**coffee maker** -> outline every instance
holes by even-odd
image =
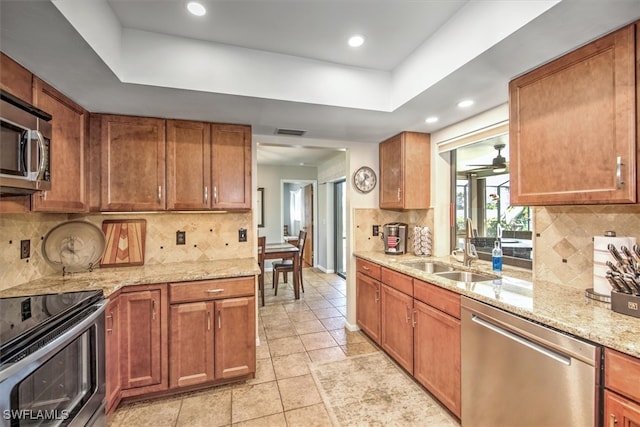
[[[382,237],[384,244],[384,249],[386,254],[405,254],[407,250],[407,229],[408,227],[406,223],[401,223],[398,222],[394,223],[384,224]]]

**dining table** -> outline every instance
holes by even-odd
[[[300,291],[299,275],[294,272],[298,271],[300,264],[299,250],[297,246],[291,244],[286,242],[279,242],[275,243],[266,243],[265,250],[264,259],[291,259],[293,262],[293,268],[294,274],[292,274],[293,278],[294,297],[299,300],[300,296]]]

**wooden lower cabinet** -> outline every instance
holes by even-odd
[[[413,298],[382,283],[381,288],[381,324],[380,345],[386,352],[394,358],[397,363],[410,373],[413,373],[414,367],[414,334],[412,322]]]
[[[380,320],[381,316],[380,311],[380,282],[362,273],[358,272],[356,276],[356,321],[358,326],[376,343],[380,344],[380,333],[381,325]]]
[[[459,418],[461,414],[461,327],[460,320],[455,318],[415,299],[414,304],[415,327],[414,332],[414,377],[424,386],[453,413]]]
[[[171,333],[170,338],[170,388],[188,386],[214,380],[214,362],[213,330],[214,304],[212,300],[190,303],[172,304],[170,310]]]
[[[169,284],[171,308],[170,321],[171,325],[170,344],[170,388],[176,388],[247,376],[256,373],[255,338],[256,309],[255,304],[255,277],[250,277],[235,278]]]
[[[604,425],[608,427],[640,427],[640,404],[637,403],[618,395],[608,390],[605,390],[604,397]]]
[[[215,346],[215,379],[225,379],[243,376],[255,373],[256,366],[255,351],[255,296],[220,300],[215,302],[216,323],[214,336]]]
[[[106,390],[106,412],[109,413],[120,403],[121,391],[120,350],[120,332],[121,328],[119,323],[120,319],[120,300],[118,295],[110,297],[105,313],[105,368]]]
[[[167,362],[167,308],[166,285],[134,287],[132,291],[122,292],[120,296],[120,325],[121,329],[120,352],[121,385],[123,392],[123,397],[164,390],[168,387]]]

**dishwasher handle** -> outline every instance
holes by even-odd
[[[516,342],[540,353],[565,365],[570,366],[571,364],[571,359],[566,356],[544,346],[519,335],[492,323],[473,313],[471,318],[473,322]]]

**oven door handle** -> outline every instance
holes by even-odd
[[[30,373],[34,371],[51,357],[51,355],[57,353],[73,341],[86,329],[96,322],[104,313],[108,300],[98,302],[93,306],[98,308],[88,316],[55,339],[33,353],[15,363],[0,371],[0,394],[12,388],[16,384],[25,378],[23,370],[27,369]],[[9,388],[5,388],[8,384]]]

